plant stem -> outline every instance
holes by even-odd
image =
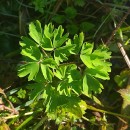
[[[119,29],[127,17],[130,13],[130,7],[127,12],[123,17],[122,20],[121,20],[113,31],[111,35],[106,42],[106,45],[108,45],[113,38],[118,29]]]
[[[32,115],[26,119],[21,125],[16,128],[16,130],[19,130],[20,129],[24,126],[30,121],[33,119],[34,115]]]
[[[121,117],[125,118],[130,119],[130,116],[120,114],[111,112],[105,110],[99,109],[89,105],[87,105],[87,109],[100,112],[102,113],[106,113],[117,117]]]
[[[100,125],[96,123],[91,121],[87,118],[83,116],[82,119],[86,120],[86,121],[91,123],[95,125]]]
[[[36,130],[46,121],[47,117],[47,116],[43,117],[42,118],[38,124],[32,129],[35,130]]]
[[[19,114],[15,115],[11,115],[6,117],[1,117],[6,120],[14,118],[19,117]],[[24,116],[31,115],[35,112],[28,112],[23,115]]]
[[[121,43],[118,42],[117,44],[125,60],[129,68],[130,68],[130,60],[126,53],[126,52],[123,47]]]

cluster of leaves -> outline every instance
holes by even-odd
[[[48,6],[49,5],[53,4],[56,0],[48,0],[50,1],[46,0],[42,1],[44,0],[33,0],[29,3],[35,6],[35,11],[40,11],[38,12],[44,13],[45,10]]]
[[[74,1],[75,6],[70,6],[66,7],[64,10],[64,12],[59,13],[53,16],[52,19],[53,22],[59,24],[63,24],[68,23],[64,26],[66,26],[67,32],[68,32],[73,35],[77,33],[82,30],[84,32],[92,31],[94,29],[95,25],[94,26],[93,22],[81,21],[81,23],[78,22],[78,20],[76,21],[73,20],[75,19],[79,19],[77,18],[81,17],[81,16],[80,12],[78,15],[78,11],[76,7],[75,7],[77,4],[77,6],[81,6],[81,8],[84,4],[84,0],[82,4],[82,1],[81,0],[78,4],[78,1],[75,1],[75,3]],[[80,28],[77,27],[80,26]]]
[[[89,105],[87,106],[86,102],[92,104],[89,99],[92,97],[91,101],[95,101],[109,111],[115,111],[120,113],[120,107],[124,108],[125,105],[129,105],[129,89],[121,89],[127,86],[127,84],[129,77],[129,71],[123,70],[127,66],[123,59],[120,55],[120,51],[116,44],[119,39],[124,43],[124,48],[129,55],[130,44],[129,46],[130,36],[129,17],[117,32],[108,47],[112,53],[111,61],[113,65],[112,66],[111,80],[109,81],[102,82],[102,78],[104,80],[109,79],[108,72],[110,72],[110,63],[105,61],[110,58],[110,54],[105,46],[98,46],[101,42],[105,43],[111,35],[114,29],[114,25],[118,25],[118,24],[129,7],[129,0],[113,0],[115,1],[107,0],[64,0],[32,0],[28,1],[18,0],[6,0],[8,1],[1,0],[0,9],[0,16],[1,20],[0,25],[1,29],[0,34],[0,42],[1,40],[0,49],[0,85],[6,90],[7,97],[19,110],[19,114],[22,115],[17,121],[15,119],[6,121],[13,130],[15,126],[24,129],[35,129],[42,125],[44,112],[46,111],[48,117],[47,124],[44,121],[44,128],[48,129],[48,123],[54,130],[59,128],[53,128],[54,124],[49,119],[57,120],[55,121],[60,124],[59,129],[63,129],[64,124],[64,120],[66,125],[66,130],[70,126],[71,122],[82,117],[85,112],[87,112],[84,116],[92,120],[96,119],[90,111],[85,109],[89,109]],[[18,44],[20,35],[27,35],[26,29],[30,21],[36,20],[37,19],[45,26],[42,30],[40,23],[37,21],[30,24],[29,29],[30,37],[22,37],[22,41],[20,42],[22,49],[21,53],[24,61],[19,68],[19,76],[24,78],[18,79],[15,71],[16,65],[21,59],[20,53],[20,49]],[[107,126],[109,126],[108,122],[113,124],[117,124],[117,120],[111,116],[107,115]],[[97,129],[96,125],[94,124],[89,127],[89,123],[80,121],[80,125],[86,125],[86,129]],[[32,111],[36,112],[40,110],[40,114],[33,114],[25,117],[21,114],[28,114],[25,112]],[[47,23],[53,22],[57,28],[52,25]],[[5,125],[5,119],[1,124],[0,126]],[[123,98],[124,106],[121,102],[120,98]],[[63,27],[68,34],[64,34]],[[8,104],[4,100],[4,104],[8,106]],[[8,90],[4,88],[10,86]],[[5,115],[2,110],[1,115]],[[63,28],[58,25],[62,24]],[[102,91],[104,85],[105,90]],[[129,115],[127,112],[123,114]],[[77,35],[80,32],[85,32]],[[77,126],[73,129],[78,129]],[[79,123],[78,121],[73,124]],[[115,76],[115,82],[113,79]],[[119,93],[115,91],[117,89]],[[32,117],[35,115],[35,119]],[[109,128],[113,130],[114,128]]]
[[[47,115],[51,119],[56,120],[57,123],[61,123],[63,121],[73,121],[80,118],[84,115],[87,108],[87,104],[80,97],[81,94],[85,95],[91,98],[92,94],[102,93],[103,86],[98,79],[109,80],[109,75],[111,63],[105,60],[110,59],[111,54],[105,46],[99,46],[95,51],[93,43],[84,42],[84,34],[82,33],[74,35],[74,39],[70,39],[68,33],[64,34],[64,30],[61,25],[56,29],[51,23],[44,26],[44,30],[41,26],[41,24],[38,20],[29,24],[29,32],[30,38],[26,37],[22,37],[22,42],[21,40],[20,45],[22,50],[21,53],[25,62],[18,67],[18,73],[19,77],[23,77],[27,76],[29,81],[35,81],[27,86],[32,90],[29,93],[30,101],[33,101],[43,99],[43,103],[45,107]],[[70,61],[70,57],[74,59]]]

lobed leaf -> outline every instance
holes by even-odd
[[[67,7],[65,10],[65,12],[68,18],[72,18],[73,20],[74,16],[75,18],[77,14],[77,10],[73,7]]]
[[[70,97],[63,95],[58,95],[60,94],[56,92],[56,91],[51,89],[51,94],[49,90],[47,94],[48,96],[49,94],[49,100],[46,101],[47,108],[46,111],[48,116],[52,119],[56,120],[57,123],[59,123],[63,121],[64,119],[64,121],[68,118],[72,119],[76,118],[75,119],[81,118],[85,113],[85,109],[86,111],[87,107],[85,102],[81,100],[80,99],[79,97],[75,96],[74,95]]]
[[[24,77],[28,75],[28,81],[35,79],[34,78],[37,74],[39,70],[39,64],[36,62],[30,62],[26,64],[19,67],[18,72],[18,76],[20,77]]]
[[[50,67],[41,63],[41,67],[40,65],[42,73],[45,79],[51,82],[52,80],[53,75],[54,77],[52,70],[49,68]]]
[[[43,33],[41,26],[41,24],[37,19],[35,22],[31,22],[29,25],[29,35],[30,35],[33,40],[34,38],[34,42],[35,41],[40,45],[42,41]]]
[[[73,39],[73,44],[75,45],[75,49],[72,51],[76,54],[78,54],[80,52],[84,39],[84,35],[82,31],[79,35],[79,36],[76,34]]]
[[[103,88],[102,84],[96,79],[92,76],[88,74],[85,74],[83,78],[83,94],[84,94],[89,97],[91,97],[92,92],[95,93],[101,93]]]
[[[81,92],[81,83],[82,85],[81,79],[81,75],[79,71],[77,70],[77,66],[74,64],[70,65],[64,65],[59,67],[54,74],[55,76],[61,80],[59,83],[58,87],[57,85],[57,90],[58,90],[60,94],[65,94],[67,97],[67,95],[71,95],[72,91],[76,94],[79,95]]]
[[[46,35],[44,35],[41,43],[41,47],[46,51],[52,51],[53,49],[53,47],[52,42],[50,38],[46,37]]]
[[[55,29],[54,34],[53,44],[54,48],[57,48],[61,46],[61,44],[62,46],[64,42],[68,40],[68,35],[70,34],[67,33],[63,36],[62,37],[64,30],[61,25],[60,27],[59,25],[58,29]]]
[[[59,62],[67,61],[68,60],[68,56],[70,56],[73,52],[75,46],[73,45],[67,45],[56,49],[54,53],[54,58],[57,64],[61,63]]]
[[[87,67],[86,72],[87,73],[88,73],[97,78],[100,78],[106,80],[104,79],[109,79],[108,71],[109,73],[111,70],[110,65],[111,67],[111,63],[106,61],[108,59],[110,59],[111,55],[110,57],[111,53],[107,51],[109,50],[108,49],[102,46],[101,46],[92,52],[93,48],[93,44],[87,43],[85,43],[82,48],[81,52],[80,57],[82,61],[86,66]]]
[[[38,96],[39,95],[43,92],[44,88],[44,84],[42,83],[32,83],[34,84],[29,84],[27,87],[31,89],[30,98],[30,100],[33,100],[37,98]]]
[[[21,47],[22,45],[22,49],[21,53],[22,55],[31,59],[37,61],[41,58],[41,53],[35,42],[30,39],[26,37],[22,37],[22,41],[20,43]]]
[[[44,26],[44,35],[49,38],[51,39],[53,37],[54,25],[51,24],[53,23],[49,23],[49,24]]]

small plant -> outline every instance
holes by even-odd
[[[29,3],[32,4],[35,6],[35,11],[40,11],[38,12],[44,13],[45,9],[56,1],[57,0],[48,0],[50,1],[46,0],[42,1],[44,0],[33,0]]]
[[[69,122],[73,123],[77,119],[82,118],[85,113],[87,106],[86,102],[80,98],[80,95],[84,95],[90,98],[92,97],[92,94],[98,94],[102,92],[103,86],[100,81],[100,79],[105,80],[109,80],[109,74],[108,74],[111,70],[111,63],[106,60],[111,59],[111,54],[106,47],[102,45],[98,47],[98,48],[94,50],[94,43],[84,42],[84,35],[82,32],[78,35],[76,34],[73,39],[70,39],[68,33],[64,34],[64,30],[61,25],[56,29],[51,23],[44,26],[44,29],[42,29],[41,24],[38,20],[29,24],[29,33],[30,37],[22,37],[22,41],[20,41],[20,45],[22,50],[21,53],[25,62],[18,67],[18,73],[19,77],[28,77],[28,81],[33,81],[26,87],[30,90],[29,95],[30,101],[37,102],[36,104],[40,104],[39,100],[42,101],[44,106],[47,117],[52,120],[55,120],[57,124],[59,124],[64,121],[65,122]]]

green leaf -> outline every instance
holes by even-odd
[[[44,59],[41,63],[44,65],[48,65],[47,66],[53,69],[57,68],[57,65],[54,59],[52,58],[48,58]]]
[[[57,28],[54,32],[54,36],[53,43],[54,48],[60,47],[64,42],[68,40],[68,33],[63,36],[62,37],[64,30],[61,25],[60,27],[59,25],[58,30]]]
[[[59,14],[55,15],[52,19],[54,21],[59,24],[63,24],[65,22],[66,18],[64,15],[57,15]]]
[[[70,88],[74,91],[75,94],[80,95],[82,91],[82,78],[80,77],[82,77],[80,73],[77,69],[77,67],[73,69],[72,69],[70,73],[70,75],[68,75],[69,83]]]
[[[42,48],[47,51],[52,51],[53,49],[52,42],[50,38],[46,37],[46,35],[44,35],[41,43]]]
[[[67,16],[67,17],[72,19],[76,17],[77,13],[77,10],[73,7],[67,7],[65,10],[65,12]]]
[[[96,67],[93,69],[89,68],[91,69],[88,68],[86,71],[86,73],[87,73],[97,78],[99,78],[105,80],[109,80],[110,79],[107,71],[106,72],[106,67],[105,67],[107,64],[104,63],[104,66],[102,67],[99,68],[98,66],[96,69]],[[109,64],[108,66],[108,70],[110,70]],[[110,63],[110,65],[111,65],[111,64]]]
[[[82,80],[81,79],[79,80],[75,80],[69,83],[69,85],[72,90],[75,94],[79,96],[82,92]]]
[[[130,70],[124,70],[119,74],[121,75],[116,75],[114,78],[115,82],[117,83],[119,87],[124,87],[128,81],[130,74]]]
[[[38,11],[42,13],[44,12],[44,8],[47,3],[47,1],[45,0],[44,1],[40,0],[33,0],[32,3],[32,5],[33,3],[35,7],[35,11]]]
[[[82,88],[83,94],[86,94],[84,95],[89,96],[89,91],[88,93],[89,89],[88,83],[87,76],[86,74],[83,78],[83,90]]]
[[[49,67],[50,66],[45,65],[41,63],[41,67],[42,73],[45,79],[51,82],[52,81],[53,73]]]
[[[22,47],[22,49],[21,54],[31,59],[36,61],[40,59],[41,57],[41,53],[35,42],[30,39],[26,37],[22,37],[22,42],[21,40],[20,44]]]
[[[69,97],[64,95],[58,95],[60,94],[56,92],[57,91],[51,89],[51,94],[49,90],[47,94],[48,95],[49,95],[48,99],[50,99],[46,101],[47,105],[47,109],[46,110],[47,114],[51,119],[56,120],[57,123],[61,123],[64,119],[64,121],[69,119],[67,118],[73,119],[77,119],[82,117],[85,112],[85,111],[87,107],[85,102],[79,99],[81,98],[78,97],[73,95]]]
[[[105,60],[106,59],[110,59],[111,58],[110,54],[111,56],[111,52],[108,52],[108,48],[105,47],[100,45],[95,51],[94,49],[94,52],[92,54],[93,58],[94,56],[97,57],[99,59]]]
[[[54,73],[56,77],[60,79],[61,80],[65,78],[65,80],[68,76],[69,75],[72,73],[70,72],[74,70],[78,68],[77,67],[75,64],[70,64],[68,65],[64,64],[60,66],[59,65],[59,69],[58,67],[55,73]],[[74,78],[74,77],[73,76],[73,78]]]
[[[7,95],[11,95],[15,93],[20,89],[16,88],[13,88],[15,89],[11,89],[11,90],[7,92]]]
[[[83,32],[78,35],[74,35],[74,37],[72,40],[68,38],[68,34],[64,34],[64,29],[60,26],[54,30],[54,26],[51,23],[44,26],[44,30],[43,30],[39,21],[35,21],[29,25],[29,33],[32,39],[27,38],[22,36],[22,40],[20,43],[22,51],[20,52],[25,59],[25,64],[19,66],[18,72],[18,76],[23,77],[28,76],[28,81],[33,80],[32,84],[28,85],[27,88],[29,90],[29,94],[30,100],[25,104],[29,105],[35,100],[31,108],[35,107],[34,109],[38,108],[42,109],[45,107],[45,111],[49,119],[54,120],[58,123],[73,121],[82,118],[83,114],[84,114],[87,107],[86,103],[80,99],[80,95],[84,94],[90,98],[92,97],[92,93],[99,94],[103,88],[102,84],[95,78],[106,79],[110,79],[108,74],[111,70],[110,68],[111,64],[105,60],[111,59],[111,54],[108,49],[102,46],[98,47],[97,49],[93,50],[95,44],[88,43],[84,43],[84,36]],[[68,7],[65,12],[68,17],[73,18],[77,15],[77,11],[72,7]],[[20,98],[25,98],[25,94],[24,90],[19,90],[18,94]],[[74,64],[74,62],[72,58],[78,56],[77,58],[79,58],[79,52],[80,54],[80,59],[77,59],[80,62]],[[41,100],[40,108],[38,102],[40,98]],[[69,25],[74,27],[78,28],[77,25]],[[71,30],[69,31],[75,33],[75,30]],[[85,64],[86,68],[83,68]],[[82,61],[84,65],[82,66]],[[69,61],[72,60],[72,62]],[[38,104],[38,106],[35,105]]]
[[[20,46],[21,44],[22,49],[25,48],[29,48],[31,46],[35,46],[36,48],[37,44],[36,46],[36,42],[35,42],[29,38],[24,36],[21,37],[22,41],[20,41]]]
[[[10,101],[13,103],[17,104],[21,104],[21,102],[17,96],[12,95],[12,96],[7,97],[9,98],[9,102]]]
[[[110,59],[111,55],[110,57],[111,53],[107,51],[109,50],[103,46],[101,46],[92,52],[93,48],[93,44],[87,43],[85,43],[82,48],[81,52],[80,57],[83,62],[88,68],[86,71],[92,75],[98,78],[105,79],[103,80],[108,79],[109,79],[108,71],[109,73],[111,70],[110,65],[111,67],[111,63],[104,60]]]
[[[89,74],[85,74],[85,76],[83,78],[83,94],[84,94],[89,97],[91,97],[92,92],[95,93],[101,93],[103,88],[102,84],[96,79],[90,75]]]
[[[95,26],[95,25],[89,22],[82,22],[80,26],[80,28],[83,32],[87,32],[92,30]]]
[[[77,70],[77,67],[74,63],[71,68],[69,79],[71,79],[69,81],[71,82],[72,81],[81,79],[81,76],[80,71]]]
[[[85,47],[85,44],[84,44],[81,51],[80,57],[83,63],[89,68],[93,68],[93,66],[92,61],[90,56],[93,48],[93,45],[89,44],[88,46],[87,43]]]
[[[54,74],[55,74],[55,76],[61,80],[57,88],[57,90],[58,90],[60,94],[70,95],[72,90],[78,95],[81,93],[81,76],[79,71],[77,70],[77,66],[74,64],[70,65],[64,65],[59,67]]]
[[[54,58],[57,64],[61,63],[59,62],[67,61],[68,59],[68,55],[69,57],[72,53],[73,55],[73,51],[75,47],[74,45],[65,45],[67,46],[63,46],[61,47],[56,49],[54,53]]]
[[[75,45],[75,49],[72,51],[77,54],[80,52],[81,48],[82,45],[84,40],[84,35],[82,31],[79,35],[79,38],[77,34],[75,36],[74,34],[73,43]]]
[[[24,90],[21,88],[17,93],[18,97],[22,99],[24,99],[26,95],[26,90]]]
[[[82,47],[81,53],[81,57],[83,55],[87,55],[91,54],[94,46],[93,43],[84,43]]]
[[[24,104],[25,107],[30,105],[35,101],[33,99],[28,101]]]
[[[34,78],[34,82],[35,81],[39,83],[45,83],[46,81],[41,71],[40,70]]]
[[[123,107],[122,105],[123,109],[128,109],[130,105],[130,88],[126,88],[128,89],[121,89],[118,91],[121,95],[123,99],[124,103],[123,101]],[[127,112],[126,110],[127,114],[129,113],[130,115],[130,108]],[[128,113],[128,111],[129,111],[129,112]]]
[[[74,116],[76,118],[81,118],[83,115],[81,108],[79,104],[81,101],[80,99],[73,96],[70,98],[71,97],[68,98],[69,100],[67,104],[65,105],[64,105],[67,112],[73,115],[70,116]],[[77,98],[77,102],[76,100]]]
[[[54,74],[55,74],[55,76],[61,80],[66,76],[66,72],[67,66],[63,65],[65,66],[60,66],[56,71]]]
[[[46,58],[48,59],[44,59],[41,63],[41,67],[42,73],[45,79],[49,81],[52,81],[52,78],[54,75],[51,69],[52,68],[53,69],[57,68],[57,65],[54,59],[52,58]]]
[[[30,100],[34,100],[36,98],[42,93],[45,88],[44,84],[42,83],[32,83],[34,84],[30,84],[27,86],[30,90],[31,88],[30,96]]]
[[[49,24],[44,26],[44,35],[49,38],[51,39],[53,37],[54,25],[51,24],[53,23],[49,23]]]
[[[69,34],[74,35],[77,33],[78,33],[79,30],[78,25],[77,25],[73,23],[74,24],[70,24],[66,26],[67,30],[69,33]]]
[[[104,106],[100,100],[100,98],[99,100],[96,96],[92,95],[92,98],[95,103],[103,107],[104,107]]]
[[[83,7],[85,4],[85,0],[75,0],[74,3],[75,5]]]
[[[57,90],[61,96],[63,94],[67,96],[71,95],[71,89],[68,87],[70,87],[68,83],[68,79],[63,79],[65,80],[62,80],[59,84],[57,88]]]
[[[31,22],[29,25],[29,35],[40,45],[42,41],[43,33],[41,26],[41,24],[37,19],[35,22]]]
[[[39,70],[39,66],[38,62],[30,62],[26,64],[19,67],[18,72],[18,76],[20,77],[24,77],[29,74],[28,79],[28,81],[35,79],[34,78],[37,74]]]
[[[73,68],[73,66],[71,65],[67,65],[69,66],[61,66],[56,70],[55,75],[56,77],[57,75],[57,79],[58,78],[62,81],[58,84],[57,88],[57,92],[58,90],[60,94],[70,95],[70,91],[68,81],[69,83],[68,78],[69,73],[70,75],[71,68]]]

